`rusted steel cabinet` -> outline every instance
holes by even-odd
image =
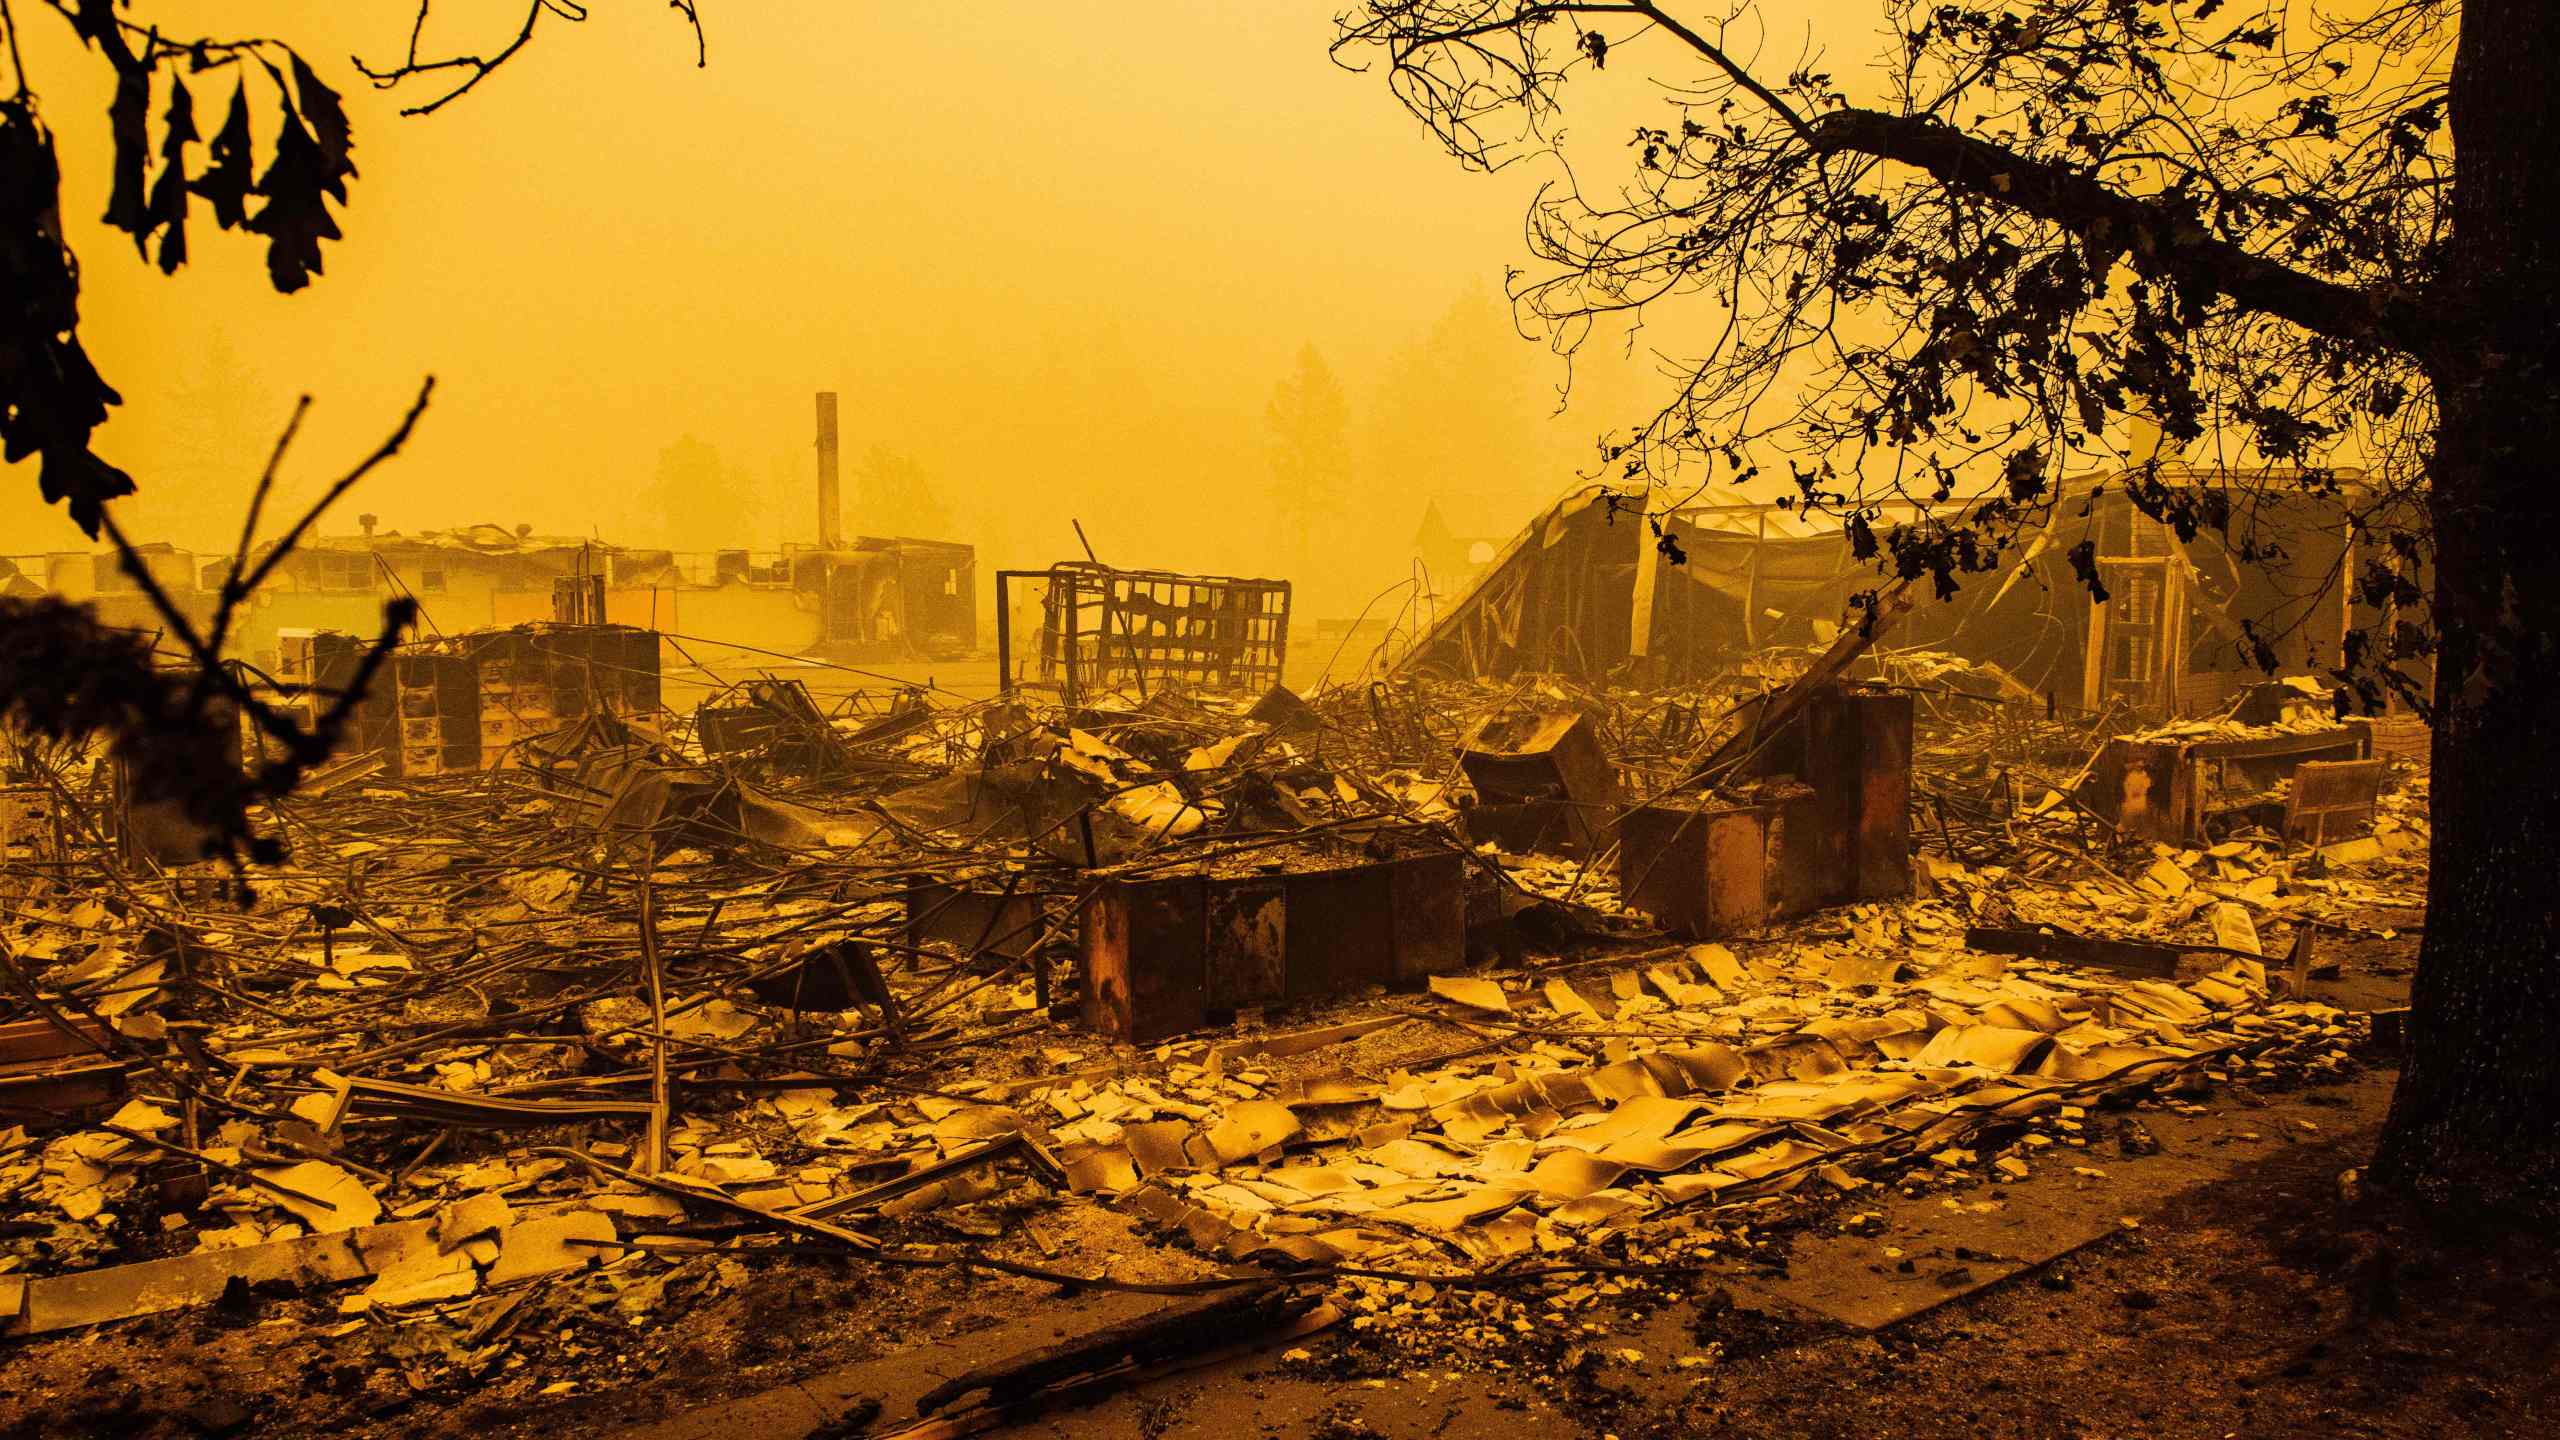
[[[1854,716],[1856,739],[1856,802],[1853,813],[1854,882],[1850,894],[1859,899],[1899,897],[1910,890],[1910,787],[1913,705],[1908,693],[1849,692],[1843,707]]]
[[[1912,708],[1908,694],[1833,688],[1809,700],[1800,720],[1770,743],[1754,770],[1760,776],[1718,794],[1677,796],[1627,811],[1620,819],[1618,874],[1624,903],[1678,932],[1699,938],[1738,933],[1831,904],[1906,894],[1909,886],[1909,778]]]
[[[1079,920],[1083,994],[1087,1023],[1116,1039],[1142,1044],[1225,1019],[1239,1008],[1301,1001],[1377,985],[1408,985],[1460,966],[1464,957],[1462,856],[1430,852],[1405,858],[1242,876],[1188,873],[1156,878],[1105,881],[1085,903]]]

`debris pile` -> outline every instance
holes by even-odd
[[[1401,678],[1297,696],[1144,691],[962,702],[921,687],[820,708],[803,686],[767,679],[714,695],[691,716],[601,711],[441,774],[344,761],[264,818],[292,842],[291,864],[228,878],[130,860],[106,761],[25,757],[0,861],[0,1330],[22,1336],[287,1296],[325,1337],[372,1336],[410,1386],[578,1383],[581,1350],[523,1339],[675,1317],[759,1272],[815,1261],[1097,1283],[1227,1284],[1237,1270],[1329,1294],[1354,1328],[1410,1332],[1417,1352],[1563,1319],[1616,1280],[1594,1259],[1640,1236],[1653,1264],[1748,1251],[1789,1213],[1855,1206],[1875,1189],[2010,1183],[2085,1164],[2101,1105],[2171,1104],[2222,1081],[2343,1074],[2364,1022],[2304,991],[2309,936],[2424,902],[2425,777],[2406,775],[2379,796],[2370,833],[2308,848],[2263,825],[2191,845],[2147,838],[2082,799],[2105,727],[1910,653],[1858,704],[1902,708],[1888,821],[1905,868],[1699,942],[1620,894],[1634,809],[1777,780],[1710,762],[1788,704],[1802,655],[1674,691]],[[1815,795],[1836,778],[1816,744],[1787,760]]]

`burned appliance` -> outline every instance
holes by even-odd
[[[1116,1040],[1145,1043],[1229,1019],[1238,1009],[1295,1002],[1378,986],[1412,986],[1464,963],[1463,857],[1417,833],[1382,833],[1366,848],[1328,847],[1309,842],[1278,851],[1261,847],[1174,870],[1103,879],[1079,915],[1083,995],[1087,1024]]]
[[[1604,847],[1615,820],[1619,784],[1590,717],[1572,710],[1495,715],[1480,723],[1459,747],[1459,765],[1475,791],[1476,803],[1465,812],[1468,835],[1477,842],[1492,841],[1512,853],[1592,854]]]
[[[717,701],[707,701],[696,710],[696,734],[705,755],[716,760],[751,761],[778,773],[821,779],[842,775],[852,767],[847,741],[817,707],[804,682],[796,679],[759,678],[747,681]]]
[[[1701,939],[1746,932],[1826,905],[1906,894],[1909,888],[1909,805],[1912,702],[1909,694],[1830,684],[1813,689],[1790,716],[1750,742],[1745,760],[1711,790],[1684,791],[1626,811],[1617,826],[1619,887],[1626,904],[1678,933]]]

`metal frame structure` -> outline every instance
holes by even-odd
[[[2257,677],[2243,621],[2255,621],[2289,670],[2326,671],[2359,615],[2350,580],[2363,562],[2345,508],[2362,480],[2343,472],[2338,496],[2273,492],[2262,497],[2251,523],[2282,539],[2291,557],[2278,567],[2242,563],[2231,553],[2239,534],[2185,538],[2134,505],[2129,492],[2140,471],[2074,475],[2065,482],[2051,528],[2004,565],[2006,573],[1914,614],[1899,643],[1996,663],[2023,683],[2085,711],[2124,703],[2154,714],[2211,714]],[[1647,675],[1708,677],[1764,647],[1820,644],[1878,578],[1834,527],[1806,528],[1799,513],[1768,504],[1715,504],[1646,511],[1647,494],[1591,483],[1545,507],[1432,617],[1393,667],[1410,673],[1494,676],[1555,672],[1601,677],[1634,660]],[[2283,472],[2169,467],[2157,477],[2163,486],[2242,489],[2285,478]],[[2079,543],[2091,544],[2110,601],[2090,606],[2068,558]],[[1657,551],[1655,525],[1680,542],[1686,562],[1675,571]],[[1920,512],[1919,502],[1887,498],[1870,507],[1892,522]]]
[[[1164,687],[1262,693],[1282,682],[1292,588],[1288,581],[1125,570],[1090,563],[1064,562],[1043,571],[998,571],[996,581],[1000,690],[1010,695],[1017,685],[1012,616],[1013,583],[1033,580],[1045,586],[1036,661],[1039,683],[1055,683],[1069,705],[1091,691],[1133,682],[1142,697]]]

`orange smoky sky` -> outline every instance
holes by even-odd
[[[439,388],[412,447],[335,511],[325,529],[349,531],[360,511],[407,531],[482,522],[689,550],[814,540],[812,392],[842,394],[849,533],[913,533],[921,520],[980,547],[981,571],[1075,555],[1074,518],[1111,563],[1255,574],[1297,564],[1330,608],[1396,579],[1427,503],[1463,533],[1508,533],[1595,462],[1593,438],[1662,395],[1655,364],[1605,340],[1586,346],[1561,415],[1562,361],[1510,330],[1504,268],[1526,262],[1522,213],[1552,164],[1472,174],[1448,157],[1375,76],[1346,72],[1327,55],[1336,0],[1257,5],[704,3],[709,65],[666,5],[599,3],[585,24],[545,21],[533,45],[469,96],[428,118],[398,115],[434,90],[372,91],[346,58],[394,59],[415,11],[406,3],[172,3],[134,10],[171,34],[286,36],[348,97],[360,172],[321,280],[291,297],[268,290],[257,239],[195,222],[194,262],[164,279],[104,225],[107,73],[49,12],[21,16],[30,69],[64,157],[64,218],[83,265],[85,337],[124,400],[101,443],[145,488],[121,513],[137,536],[227,546],[269,441],[303,392],[317,405],[287,465],[287,497],[307,497],[384,435],[426,374]],[[1310,346],[1341,390],[1349,485],[1311,518],[1272,497],[1273,392]],[[1597,163],[1623,163],[1626,126],[1665,97],[1615,68],[1573,96]],[[1,553],[86,548],[19,467],[0,506]],[[438,0],[429,45],[485,53],[515,33],[522,4]],[[209,131],[233,83],[226,71],[195,80],[198,122]],[[669,508],[666,475],[722,503]],[[1816,7],[1777,6],[1780,27]]]

